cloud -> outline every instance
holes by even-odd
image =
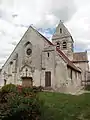
[[[66,21],[70,20],[70,19],[74,14],[76,12],[76,8],[75,4],[73,0],[49,0],[47,3],[47,0],[38,0],[40,1],[32,0],[9,0],[8,2],[5,0],[1,0],[0,11],[0,15],[1,19],[5,20],[11,23],[18,25],[29,26],[31,24],[33,24],[38,27],[47,27],[45,26],[49,27],[54,25],[58,22],[57,21],[61,19],[61,20]]]
[[[88,3],[84,5],[83,4],[85,1],[83,0],[82,3],[82,4],[81,8],[80,6],[78,10],[72,18],[67,24],[67,25],[71,32],[74,39],[76,48],[79,47],[83,50],[90,50],[90,44],[89,46],[90,42],[90,33],[89,35],[90,27],[90,16],[88,11],[90,11],[90,6],[89,8],[90,4],[90,1],[86,2]]]
[[[18,42],[14,41],[10,43],[15,46],[18,44],[16,43]]]
[[[44,28],[43,31],[41,31],[43,35],[47,36],[47,38],[50,38],[52,34],[50,29],[47,28],[49,28],[56,25],[58,23],[59,19],[66,21],[70,20],[70,19],[74,14],[76,11],[75,5],[74,1],[70,0],[50,0],[49,1],[45,0],[22,0],[10,0],[8,1],[4,0],[0,0],[0,50],[3,51],[1,55],[0,53],[0,64],[2,63],[3,65],[2,59],[6,59],[13,50],[15,46],[19,41],[29,25],[32,24],[38,28]]]
[[[52,27],[56,25],[60,19],[65,22],[70,20],[75,13],[76,12],[76,8],[75,4],[73,0],[66,0],[68,1],[64,0],[49,0],[49,2],[45,2],[47,3],[43,6],[46,8],[45,12],[41,17],[39,21],[36,25],[37,26],[39,26],[40,28],[40,26],[45,28],[46,27]]]
[[[55,24],[56,24],[56,22],[60,19],[64,21],[68,21],[73,16],[76,11],[76,7],[74,1],[75,0],[49,0],[47,3],[47,0],[22,0],[24,1],[20,0],[9,0],[9,2],[8,3],[2,0],[1,9],[1,14],[2,18],[11,22],[14,21],[12,22],[19,25],[21,24],[27,26],[31,24],[34,24],[35,26],[42,27],[47,27],[45,26],[49,27]]]
[[[55,30],[55,28],[48,28],[46,29],[41,28],[37,29],[37,30],[48,39],[51,41],[52,35],[54,34]]]
[[[52,35],[55,30],[56,25],[58,24],[60,19],[65,22],[65,24],[71,33],[74,39],[75,43],[75,51],[82,51],[89,50],[90,52],[90,33],[89,35],[90,27],[90,17],[89,13],[90,9],[90,0],[47,0],[4,0],[0,0],[0,51],[5,51],[0,54],[0,66],[3,65],[4,62],[8,57],[13,50],[15,46],[19,41],[26,30],[30,24],[32,24],[44,35],[49,39],[50,39]],[[89,59],[90,61],[90,56]]]

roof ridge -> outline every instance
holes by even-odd
[[[51,42],[43,35],[35,28],[32,26],[31,26],[33,29],[34,30],[42,37],[51,45],[53,45],[53,43]]]

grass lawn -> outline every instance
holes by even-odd
[[[39,95],[40,99],[44,101],[45,103],[45,107],[43,109],[42,120],[90,120],[90,93],[86,94],[84,94],[77,96],[67,94],[55,93],[46,92],[43,92],[39,93]]]

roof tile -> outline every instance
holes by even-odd
[[[56,48],[56,49],[63,57],[66,61],[68,66],[79,72],[81,72],[79,68],[74,65],[73,62],[68,59],[68,58],[60,49]]]
[[[79,53],[74,53],[73,56],[73,62],[88,62],[87,52],[77,52]]]

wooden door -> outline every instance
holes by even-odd
[[[23,77],[22,80],[22,86],[27,87],[32,87],[33,86],[33,82],[32,77]]]
[[[51,85],[51,72],[49,71],[47,72],[45,72],[45,87],[50,87]]]

